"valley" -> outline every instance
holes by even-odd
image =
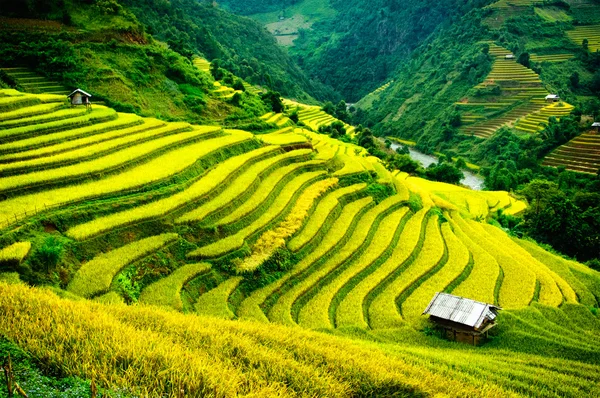
[[[167,397],[306,396],[592,397],[600,395],[600,176],[598,128],[591,124],[600,119],[598,29],[600,6],[596,1],[539,2],[527,0],[419,2],[310,0],[194,2],[190,0],[132,2],[128,0],[0,2],[0,282],[0,396],[57,397]],[[452,298],[440,305],[443,313],[429,311],[439,296]],[[489,320],[480,330],[467,317]],[[494,311],[475,314],[477,307]]]

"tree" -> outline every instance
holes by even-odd
[[[231,99],[231,103],[235,106],[240,106],[242,101],[242,96],[239,92],[235,92]]]
[[[528,68],[530,67],[530,57],[529,53],[525,52],[524,52],[519,55],[518,62],[519,63],[524,66]]]
[[[267,107],[271,108],[273,112],[278,113],[282,113],[285,108],[282,101],[280,93],[272,91],[268,91],[268,92],[261,95],[261,98]]]
[[[220,63],[222,62],[218,59],[216,59],[211,62],[210,67],[210,72],[211,74],[215,80],[221,80],[224,76],[224,70],[220,68]]]
[[[235,80],[232,87],[236,90],[242,91],[246,91],[245,87],[242,80],[238,78],[239,79],[235,79]]]
[[[577,88],[579,87],[580,77],[578,73],[579,72],[575,72],[570,76],[569,81],[572,88]]]
[[[433,180],[453,184],[459,184],[464,177],[464,173],[453,165],[448,163],[444,163],[437,165],[433,164],[428,167],[425,172],[425,176]]]
[[[332,102],[328,101],[323,105],[322,109],[324,112],[330,115],[335,116],[335,111],[336,109]]]
[[[350,114],[349,114],[347,109],[347,105],[345,101],[342,100],[336,105],[335,110],[335,117],[347,123],[350,121]]]
[[[358,144],[363,147],[368,149],[375,146],[373,135],[371,130],[367,128],[366,127],[363,131],[358,134]]]
[[[408,146],[404,145],[400,145],[396,148],[395,152],[400,155],[409,155],[410,153]]]
[[[421,164],[413,160],[410,156],[406,154],[401,155],[394,155],[386,164],[387,169],[391,171],[395,170],[399,170],[411,174],[418,174],[421,169]]]
[[[587,51],[589,47],[589,42],[587,38],[584,38],[582,41],[582,48]]]

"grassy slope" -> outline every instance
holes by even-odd
[[[563,54],[559,62],[533,62],[531,67],[540,75],[544,89],[552,93],[557,93],[570,104],[579,105],[594,98],[586,86],[592,78],[592,72],[586,64],[587,53],[567,38],[566,32],[572,29],[572,20],[548,20],[548,15],[557,15],[557,7],[537,7],[546,12],[543,17],[531,7],[519,7],[497,8],[493,5],[465,16],[451,27],[432,37],[429,43],[416,51],[413,61],[401,68],[393,83],[385,90],[371,94],[358,104],[370,113],[362,122],[376,124],[380,130],[407,138],[419,140],[422,146],[433,150],[443,139],[441,132],[455,108],[454,104],[474,94],[473,87],[482,82],[487,74],[487,68],[482,68],[473,51],[481,41],[494,40],[517,55],[527,51],[532,57]],[[569,84],[569,78],[574,73],[578,73],[583,83],[577,89]],[[470,141],[455,149],[461,151],[468,148],[467,154],[478,141]],[[576,15],[575,9],[570,13],[561,8],[564,13],[572,18]],[[475,68],[475,74],[470,73],[471,68]],[[592,10],[598,7],[590,4]],[[503,99],[494,98],[495,102]]]
[[[439,393],[454,396],[552,395],[575,396],[597,393],[598,329],[592,310],[600,293],[600,276],[581,264],[543,259],[536,262],[522,249],[501,251],[500,245],[514,244],[499,229],[460,219],[487,216],[492,209],[522,206],[505,192],[476,192],[385,170],[356,146],[300,129],[283,129],[264,138],[240,131],[209,129],[194,139],[154,151],[116,169],[87,176],[83,181],[69,178],[4,194],[0,211],[10,216],[10,209],[19,209],[20,221],[1,226],[1,248],[16,242],[32,242],[29,256],[11,254],[8,262],[0,259],[0,270],[17,270],[22,279],[50,290],[70,300],[61,300],[48,290],[0,283],[0,334],[35,358],[32,363],[20,359],[17,365],[34,369],[33,373],[20,373],[18,381],[34,395],[36,374],[43,368],[52,381],[56,374],[96,380],[103,386],[133,392],[146,390],[152,397],[181,387],[190,395],[296,394],[389,396],[392,392],[422,395]],[[452,258],[439,238],[440,224],[455,218],[476,243],[493,255],[504,269],[499,303],[520,301],[502,315],[497,336],[480,351],[442,341],[418,320],[405,319],[397,307],[437,274],[440,288],[455,281],[440,272]],[[366,319],[375,328],[328,329],[335,337],[295,328],[192,316],[145,306],[106,305],[83,300],[73,292],[107,303],[146,301],[149,295],[163,305],[219,316],[235,316],[246,298],[259,297],[254,308],[260,313],[279,312],[293,324],[299,310],[328,286],[337,289],[318,306],[326,325],[331,310],[328,301],[361,296],[363,305],[339,306],[361,316],[381,307],[396,329],[383,328]],[[187,272],[193,251],[226,241],[239,229],[211,226],[247,204],[255,210],[235,223],[252,230],[240,247]],[[246,188],[229,199],[230,210],[216,216],[217,222],[177,222],[180,216],[235,186]],[[297,254],[286,249],[286,240],[315,214],[321,214],[321,230]],[[27,96],[8,90],[0,91],[0,102],[8,112],[34,106],[40,101],[64,101],[63,96]],[[339,203],[325,215],[314,210],[330,189],[334,191],[359,182],[367,182],[339,197]],[[85,240],[69,239],[69,230],[112,220],[113,225],[101,234],[91,233]],[[244,260],[266,248],[273,254],[235,279]],[[22,174],[22,178],[43,178],[50,170],[59,177],[69,169],[58,164],[47,170]],[[519,264],[528,265],[527,293],[509,286],[520,286]],[[421,219],[413,215],[407,223],[399,219],[420,209],[419,216],[428,217],[427,228],[419,227]],[[61,110],[49,109],[42,120],[67,116]],[[145,143],[133,143],[122,150],[131,157]],[[185,130],[181,134],[193,136],[198,127],[172,122]],[[420,294],[410,306],[424,307],[429,294]],[[86,167],[86,161],[101,161],[104,153],[67,167]],[[279,156],[282,161],[271,167],[257,166]],[[87,391],[87,382],[76,380],[70,383]],[[299,164],[286,178],[277,173]],[[13,122],[34,123],[39,119],[15,118]],[[56,201],[54,208],[40,208],[49,199]],[[385,234],[387,240],[379,247],[376,234]],[[585,305],[579,304],[573,288],[585,298]],[[15,282],[14,272],[0,279]],[[484,241],[497,239],[503,242],[492,246]],[[370,288],[364,290],[360,280],[369,281]],[[479,272],[457,278],[482,277]],[[324,189],[318,181],[330,177]],[[247,175],[254,168],[262,171],[257,175]],[[103,274],[102,282],[89,270]],[[387,242],[401,242],[387,249]],[[361,252],[378,258],[362,258]],[[539,366],[546,366],[540,379]],[[6,134],[3,143],[14,140]]]
[[[222,60],[222,66],[251,83],[268,87],[285,95],[307,101],[315,101],[311,98],[324,99],[336,96],[331,88],[313,81],[305,74],[284,50],[278,47],[272,36],[258,23],[248,18],[237,16],[226,12],[210,4],[193,0],[179,0],[166,4],[160,1],[149,1],[141,3],[136,1],[125,0],[121,2],[128,6],[141,22],[149,26],[154,34],[174,48],[179,49],[183,52],[192,51],[201,52],[209,60],[218,59]]]

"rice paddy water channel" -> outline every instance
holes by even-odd
[[[460,183],[474,190],[482,190],[483,188],[484,179],[481,177],[467,170],[463,170],[464,177]],[[425,154],[409,146],[409,153],[411,158],[421,163],[425,168],[434,163],[438,163],[438,158],[430,155]],[[391,149],[396,150],[400,145],[396,143],[392,143]]]

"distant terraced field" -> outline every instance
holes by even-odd
[[[573,30],[566,31],[568,37],[577,45],[582,45],[583,40],[586,39],[588,40],[588,47],[589,51],[594,52],[600,50],[600,25],[589,25],[585,26],[575,26]]]
[[[577,137],[565,144],[557,148],[544,158],[542,165],[556,167],[562,166],[569,170],[579,172],[593,174],[597,174],[600,169],[600,135],[596,132],[587,132]]]
[[[61,274],[66,291],[54,288],[61,296],[78,300],[60,300],[52,291],[4,283],[16,277],[0,277],[0,333],[36,354],[83,377],[105,377],[114,385],[165,393],[175,384],[199,396],[211,389],[226,397],[247,394],[332,396],[395,395],[410,382],[409,392],[473,396],[532,395],[542,385],[548,396],[580,396],[597,391],[598,321],[589,309],[600,296],[600,275],[586,266],[552,255],[532,243],[515,239],[484,221],[496,210],[518,215],[527,205],[505,192],[474,191],[389,170],[362,148],[307,129],[287,127],[268,134],[168,122],[121,113],[97,105],[92,112],[68,107],[64,96],[27,94],[0,89],[0,270],[25,270],[44,246],[60,240],[72,265]],[[418,332],[427,325],[420,314],[434,294],[440,290],[503,306],[502,339],[492,340],[484,355]],[[315,334],[305,328],[369,336],[367,341]],[[126,371],[111,358],[135,361]],[[552,346],[549,356],[539,357],[539,348]],[[477,381],[472,372],[486,376],[485,383]],[[172,368],[178,369],[179,379],[171,379]],[[437,340],[439,351],[427,346]],[[125,306],[123,301],[148,305]],[[510,351],[518,345],[523,352]]]
[[[323,111],[321,107],[302,104],[288,99],[284,99],[284,105],[290,110],[298,107],[299,120],[316,132],[320,126],[327,126],[339,120]],[[354,134],[355,127],[344,123],[346,130],[346,134],[353,136]]]
[[[70,91],[60,83],[39,75],[28,68],[24,67],[6,67],[0,69],[15,80],[18,85],[22,87],[26,91],[32,93],[41,93],[62,95],[66,95],[70,93]]]
[[[490,53],[495,59],[492,69],[484,81],[475,87],[474,90],[485,92],[495,87],[499,93],[468,97],[455,105],[461,112],[461,117],[464,125],[462,129],[463,133],[487,139],[503,126],[513,127],[523,132],[532,133],[539,131],[541,124],[547,123],[549,116],[559,117],[570,113],[573,107],[567,104],[549,106],[544,99],[549,93],[545,90],[538,75],[532,70],[523,66],[512,59],[505,59],[511,53],[506,49],[491,43],[490,48]]]

